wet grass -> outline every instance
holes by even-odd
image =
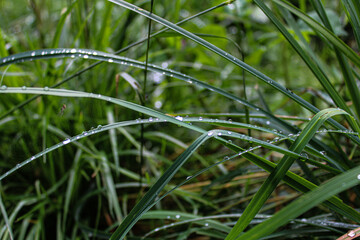
[[[360,220],[359,205],[359,119],[360,113],[359,74],[359,10],[356,1],[346,0],[323,4],[320,0],[301,1],[298,7],[281,0],[273,1],[268,5],[256,0],[252,4],[235,1],[214,1],[209,3],[174,1],[62,1],[54,3],[46,0],[25,2],[19,0],[1,2],[0,27],[0,106],[1,156],[0,239],[124,239],[194,239],[198,237],[209,239],[257,239],[261,238],[334,239],[348,233],[357,237]]]

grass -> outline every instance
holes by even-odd
[[[355,0],[334,1],[325,5],[319,0],[300,1],[298,7],[284,0],[244,2],[238,1],[212,1],[206,4],[194,1],[131,1],[115,0],[90,2],[83,0],[52,2],[47,0],[25,2],[18,0],[1,2],[0,27],[0,129],[1,133],[0,198],[0,239],[194,239],[201,237],[208,239],[289,239],[335,239],[347,233],[357,236],[360,222],[359,181],[360,108],[359,79],[360,10]],[[28,8],[16,8],[26,3]]]

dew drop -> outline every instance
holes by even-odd
[[[16,164],[16,167],[17,169],[20,168],[20,164]]]
[[[73,49],[69,52],[73,53],[76,53],[76,49]]]
[[[360,180],[360,173],[357,177],[358,180]]]
[[[205,227],[208,227],[210,225],[207,223],[205,223]]]
[[[321,153],[324,157],[326,154],[326,152],[324,151],[320,151],[320,155]]]
[[[35,159],[35,156],[32,156],[30,159],[31,161]]]
[[[27,87],[26,86],[22,86],[22,90],[26,90]]]
[[[7,88],[7,86],[6,85],[2,85],[1,88],[1,90],[6,90]]]
[[[202,121],[204,119],[201,117],[199,117],[199,121]]]
[[[49,87],[45,86],[44,89],[44,91],[49,91]]]
[[[352,230],[347,233],[348,237],[353,237],[357,234]]]
[[[102,125],[98,125],[97,128],[98,130],[102,129]]]
[[[75,55],[71,55],[71,58],[75,58]]]
[[[96,55],[97,55],[97,52],[94,52],[91,54]]]
[[[208,136],[212,136],[213,134],[213,132],[211,130],[209,133],[208,131]]]
[[[270,125],[270,121],[268,119],[266,122],[266,125]]]
[[[65,140],[61,143],[63,143],[65,145],[69,143],[70,143],[70,139],[69,138]]]
[[[179,116],[178,116],[174,118],[178,120],[180,121],[183,121],[183,117]]]
[[[232,123],[232,119],[228,119],[228,122],[231,123]]]
[[[176,215],[175,217],[176,219],[180,219],[181,216],[180,215]]]
[[[221,136],[223,134],[220,132],[216,135]]]
[[[50,53],[50,54],[54,54],[55,52],[53,49]]]
[[[190,176],[188,176],[187,175],[186,180],[188,180],[192,177]]]
[[[155,228],[154,230],[155,232],[159,231],[159,228]]]
[[[33,52],[32,51],[31,56],[35,56],[35,52]]]
[[[108,62],[111,63],[113,62],[113,59],[109,59]]]
[[[230,159],[230,157],[228,156],[226,156],[222,159],[226,161]]]
[[[149,117],[148,121],[151,122],[153,122],[153,118],[151,117]]]
[[[90,57],[88,55],[84,55],[84,59],[88,59]]]

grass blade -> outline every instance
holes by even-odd
[[[344,54],[355,64],[359,67],[360,67],[360,58],[355,51],[354,51],[348,46],[340,39],[337,36],[327,29],[303,12],[292,5],[286,1],[282,0],[274,0],[277,4],[285,8],[297,16],[305,22],[315,30],[315,31],[320,33],[327,39],[335,46]]]
[[[278,184],[283,178],[295,159],[287,156],[284,156],[273,172],[270,175],[263,184],[260,189],[255,195],[250,203],[245,210],[243,214],[227,237],[226,239],[236,239],[241,232],[245,229],[258,212],[268,198],[274,190]],[[326,109],[321,111],[317,114],[314,117],[307,125],[295,142],[291,145],[290,150],[295,152],[300,153],[311,139],[319,128],[322,126],[326,119],[339,114],[349,114],[344,111],[336,109]]]
[[[357,167],[339,175],[335,177],[329,181],[318,188],[306,194],[293,202],[281,210],[270,219],[258,225],[244,234],[237,239],[258,239],[269,234],[274,231],[279,227],[285,224],[291,220],[299,216],[330,197],[335,195],[345,190],[360,184],[360,166]],[[359,221],[356,222],[360,223]]]

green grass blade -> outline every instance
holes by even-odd
[[[145,10],[127,2],[122,0],[107,0],[142,15],[155,21],[175,31],[206,48],[229,61],[240,67],[261,80],[283,94],[296,102],[303,107],[314,113],[319,112],[319,109],[295,94],[278,83],[269,77],[243,62],[237,58],[210,43],[190,32],[154,14],[151,14]],[[346,45],[343,44],[350,54],[348,53],[354,59],[358,61],[360,67],[360,57]],[[330,123],[338,128],[342,128],[338,123],[331,119],[328,119]],[[351,138],[358,143],[360,143],[359,139]]]
[[[135,207],[131,211],[121,224],[116,230],[113,234],[110,239],[112,240],[117,239],[123,239],[127,233],[131,228],[140,218],[147,210],[149,205],[153,202],[160,192],[185,162],[193,153],[196,149],[206,141],[210,137],[207,133],[203,134],[192,143],[176,160],[150,189]]]
[[[12,228],[10,224],[8,216],[6,212],[6,209],[3,203],[1,193],[0,195],[0,208],[3,218],[5,222],[5,224],[9,234],[9,238],[12,240],[14,239],[14,234],[13,236]]]
[[[337,106],[350,113],[351,112],[343,98],[339,94],[322,69],[315,59],[313,61],[312,57],[307,54],[301,47],[294,38],[288,31],[285,27],[276,17],[272,12],[265,4],[264,2],[259,0],[255,0],[255,2],[262,10],[274,24],[284,36],[304,61],[314,74],[317,78],[326,91],[331,97]]]
[[[353,32],[355,37],[356,43],[357,41],[358,48],[360,48],[360,11],[359,2],[356,0],[342,0],[342,2],[346,10],[346,13],[351,24],[353,28]]]
[[[335,177],[329,181],[318,188],[306,194],[293,202],[281,210],[271,218],[255,227],[239,237],[238,239],[258,239],[269,234],[274,231],[281,226],[285,224],[291,220],[299,216],[330,197],[335,195],[357,185],[359,185],[360,181],[360,166],[357,167],[339,175]]]
[[[350,93],[351,98],[353,102],[353,104],[357,114],[357,118],[360,119],[360,91],[357,85],[354,75],[352,74],[352,70],[349,64],[342,53],[334,46],[334,50],[340,66],[347,87]],[[329,20],[327,16],[323,5],[321,1],[317,0],[312,0],[311,2],[321,18],[324,24],[329,30],[333,32],[333,30]],[[345,110],[347,109],[340,106],[338,107],[340,107]]]
[[[297,16],[305,22],[315,30],[315,31],[320,33],[335,46],[344,54],[355,64],[359,67],[360,67],[360,58],[355,51],[354,51],[348,46],[340,39],[334,34],[326,28],[310,17],[308,15],[286,1],[282,0],[274,0],[277,4],[285,8]]]
[[[34,60],[51,58],[55,57],[58,58],[65,57],[91,59],[103,61],[141,68],[145,68],[144,63],[135,60],[114,55],[102,52],[85,49],[75,49],[60,48],[56,49],[44,49],[17,54],[1,59],[0,60],[0,67],[13,63]],[[181,73],[168,69],[149,64],[148,69],[155,72],[182,80],[190,84],[195,84],[199,86],[215,92],[255,110],[270,118],[271,121],[281,127],[282,130],[294,133],[299,131],[283,120],[245,100],[237,97],[219,88],[213,86]],[[323,145],[318,141],[316,141],[317,146],[321,149],[325,147],[324,150],[331,154],[332,150]],[[338,129],[347,130],[343,126],[332,120],[333,125],[337,126]],[[353,136],[349,137],[356,141],[360,141],[360,140]]]
[[[238,221],[229,234],[226,239],[236,239],[241,232],[243,232],[250,222],[255,216],[268,198],[283,178],[295,159],[287,156],[284,156],[273,172],[270,175],[263,184],[260,189],[255,195],[250,203],[245,210],[242,216]],[[316,114],[310,122],[306,126],[294,143],[291,145],[290,150],[300,153],[315,134],[318,129],[322,126],[326,119],[339,114],[349,114],[344,111],[336,109],[325,109]]]

